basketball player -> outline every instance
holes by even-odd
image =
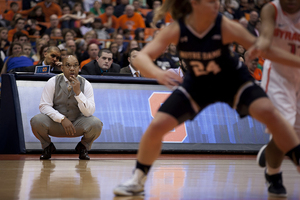
[[[274,141],[282,151],[289,156],[295,156],[294,164],[299,167],[300,149],[300,143],[293,128],[280,114],[267,97],[265,93],[254,81],[245,65],[239,61],[238,57],[230,51],[229,44],[236,42],[248,49],[257,40],[247,30],[237,23],[230,20],[218,13],[219,7],[219,0],[166,0],[155,16],[155,21],[163,17],[166,12],[170,11],[175,22],[165,28],[142,50],[133,63],[145,77],[156,78],[159,83],[170,87],[180,85],[162,105],[144,134],[141,140],[137,157],[136,167],[131,178],[114,189],[114,194],[128,196],[141,194],[144,190],[144,184],[151,166],[161,152],[162,139],[164,135],[178,125],[189,119],[193,119],[197,114],[210,104],[217,102],[225,102],[237,110],[241,117],[249,115],[265,124],[273,134]],[[170,71],[164,71],[155,66],[152,61],[160,55],[170,43],[177,44],[180,57],[185,60],[188,67],[183,83],[179,76]],[[300,58],[284,51],[271,47],[263,56],[280,63],[286,62],[290,65],[299,66]]]
[[[266,50],[272,45],[274,47],[279,47],[300,57],[300,0],[276,0],[265,5],[261,12],[262,24],[261,34],[257,41],[255,46],[257,51]],[[294,68],[266,60],[264,64],[263,78],[262,79],[261,85],[268,95],[271,101],[283,116],[295,129],[299,138],[300,136],[300,69]],[[268,187],[269,196],[282,197],[288,196],[285,187],[283,186],[282,175],[280,167],[284,157],[285,153],[281,151],[277,144],[271,139],[268,145],[263,146],[259,152],[257,159],[260,166],[265,167],[266,165],[265,177],[269,186]],[[267,160],[265,160],[265,155],[267,156]]]

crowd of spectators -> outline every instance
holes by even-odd
[[[9,9],[3,14],[0,23],[0,68],[1,74],[18,71],[26,71],[34,69],[32,66],[41,65],[45,65],[44,61],[47,50],[50,46],[56,46],[61,50],[60,56],[56,61],[62,61],[62,58],[68,55],[75,55],[80,64],[80,68],[84,74],[104,75],[110,72],[119,73],[122,68],[130,66],[130,51],[133,49],[140,50],[159,33],[159,31],[173,21],[170,14],[166,15],[164,19],[153,25],[153,21],[154,11],[160,7],[163,1],[157,0],[48,0],[41,1],[37,0],[31,0],[29,5],[23,4],[23,10],[17,2],[12,2]],[[229,18],[237,21],[254,35],[259,36],[260,20],[259,16],[262,6],[270,0],[221,0],[220,5],[220,13]],[[182,61],[179,59],[175,44],[171,44],[154,63],[164,70],[180,68]],[[244,62],[245,49],[240,44],[233,44],[232,48],[239,56],[240,60]],[[263,62],[263,58],[259,58],[257,63],[261,67]],[[251,65],[250,73],[253,72],[254,65]],[[131,75],[134,77],[135,70],[131,70]],[[260,76],[253,76],[260,81]],[[95,71],[94,67],[101,67]],[[54,73],[60,70],[55,70],[51,69]]]

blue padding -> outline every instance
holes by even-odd
[[[13,74],[3,74],[2,77],[1,105],[0,116],[0,154],[8,154],[25,153],[26,151],[24,137],[22,120],[21,116],[21,112],[19,98],[15,77]]]

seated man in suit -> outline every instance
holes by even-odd
[[[103,75],[104,72],[108,72],[119,73],[120,71],[120,66],[118,65],[119,64],[113,63],[113,56],[112,52],[108,49],[101,49],[96,60],[93,60],[87,64],[82,67],[81,74],[84,75]]]
[[[123,67],[120,71],[120,73],[125,74],[130,74],[134,77],[141,77],[141,75],[139,71],[140,70],[138,70],[132,65],[132,61],[135,59],[139,52],[139,49],[138,48],[134,48],[130,50],[128,54],[128,59],[129,65],[127,67]]]
[[[50,65],[50,71],[53,73],[60,73],[62,72],[61,69],[62,62],[60,62],[61,52],[59,48],[55,46],[50,46],[45,54],[45,57],[42,63],[43,66]],[[15,68],[14,72],[35,72],[35,70],[36,66],[40,66],[41,65],[34,65],[32,66],[20,68]]]
[[[102,129],[103,123],[96,117],[92,115],[95,110],[95,105],[92,85],[85,78],[78,76],[79,68],[79,63],[76,57],[71,54],[64,59],[62,69],[63,73],[55,76],[49,79],[44,88],[39,107],[41,113],[33,117],[30,122],[34,134],[41,142],[43,153],[39,158],[43,160],[51,158],[51,155],[56,149],[49,136],[60,137],[76,137],[83,136],[75,149],[79,154],[79,158],[85,160],[89,160],[90,158],[87,151],[91,149],[92,142],[99,137]]]

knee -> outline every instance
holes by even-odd
[[[154,118],[154,120],[150,123],[149,128],[153,134],[159,136],[157,135],[162,136],[170,130],[166,130],[165,125],[165,123],[161,122],[163,121],[157,120]]]
[[[94,118],[91,120],[91,126],[93,130],[94,130],[97,135],[100,135],[102,130],[103,124],[101,120],[96,117],[92,117]]]
[[[261,118],[265,123],[270,122],[274,122],[278,120],[280,116],[280,114],[278,110],[271,104],[271,105],[266,106],[262,107],[258,110],[256,112],[256,116],[260,116],[258,117]]]
[[[32,129],[37,129],[41,127],[45,126],[45,117],[48,117],[43,114],[39,114],[37,115],[36,115],[32,118],[31,118],[30,122]]]

